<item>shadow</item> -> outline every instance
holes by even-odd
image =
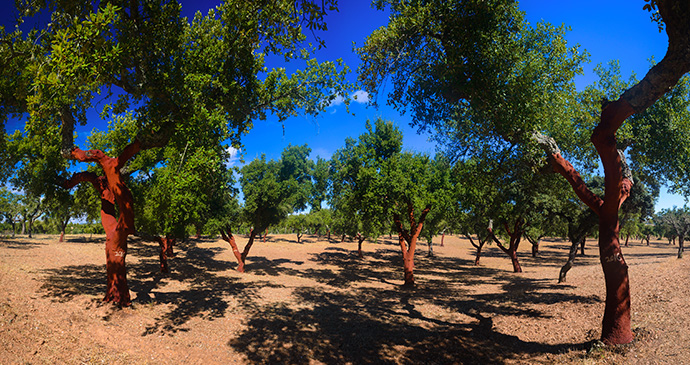
[[[0,247],[12,249],[16,249],[25,250],[36,248],[47,245],[47,243],[38,242],[34,241],[15,240],[10,238],[4,238],[0,240]]]
[[[158,256],[159,248],[157,244],[133,240],[128,247],[128,257],[137,257],[138,260],[128,260],[127,266],[128,270],[127,277],[130,291],[134,298],[132,304],[134,308],[142,304],[166,304],[165,309],[141,335],[161,334],[172,335],[177,332],[189,330],[185,324],[193,318],[212,320],[225,316],[231,308],[231,303],[239,303],[245,311],[255,307],[256,291],[264,287],[276,287],[277,285],[264,281],[245,282],[241,277],[228,276],[227,272],[234,269],[235,264],[214,258],[224,249],[220,248],[198,248],[194,240],[181,244],[176,258],[169,260],[171,274],[161,274]],[[93,265],[65,266],[60,268],[43,270],[44,278],[41,290],[43,296],[57,302],[67,302],[81,295],[103,296],[106,290],[105,265]]]
[[[235,262],[219,259],[219,255],[227,251],[226,247],[199,247],[200,240],[189,240],[176,246],[177,257],[170,260],[171,274],[159,273],[158,244],[132,240],[128,254],[137,259],[128,261],[128,281],[134,297],[133,305],[148,304],[157,305],[157,316],[141,335],[172,335],[191,330],[190,321],[196,318],[211,321],[240,313],[247,318],[241,332],[230,336],[227,345],[253,363],[280,363],[305,364],[313,362],[370,364],[401,363],[407,364],[432,363],[441,364],[474,363],[534,362],[532,357],[549,358],[541,355],[587,350],[588,343],[547,344],[527,341],[499,331],[494,327],[494,317],[512,317],[513,321],[526,321],[551,317],[541,305],[563,303],[599,303],[600,297],[575,295],[570,285],[555,284],[555,280],[529,278],[502,270],[473,266],[473,260],[454,257],[416,255],[415,264],[416,288],[404,289],[400,248],[382,244],[360,260],[354,251],[330,245],[323,252],[312,253],[302,261],[253,256],[247,266],[249,278],[234,272]],[[42,291],[46,297],[58,302],[69,301],[82,294],[101,296],[105,291],[105,265],[79,265],[46,270]],[[261,288],[283,288],[286,297],[268,300],[262,297]],[[294,280],[297,284],[275,284],[273,276],[288,277],[280,283],[290,283],[290,278],[309,279],[318,284],[304,284],[305,280]]]
[[[71,300],[80,295],[104,296],[106,289],[106,280],[105,265],[71,265],[53,269],[42,270],[45,277],[44,281],[40,289],[43,293],[45,297],[50,297],[52,301],[64,303]]]
[[[106,239],[103,237],[93,237],[87,238],[86,236],[74,237],[66,236],[64,239],[65,242],[78,243],[88,243],[105,244]]]
[[[229,341],[228,345],[238,352],[245,353],[250,363],[275,363],[308,364],[315,360],[325,363],[386,364],[422,364],[495,363],[523,359],[525,355],[557,354],[573,350],[585,350],[588,343],[573,343],[553,345],[522,341],[518,338],[495,331],[491,317],[476,309],[467,312],[474,320],[468,323],[457,323],[451,319],[447,320],[426,317],[416,306],[418,291],[363,289],[351,294],[340,291],[331,291],[304,287],[294,290],[299,302],[307,305],[308,309],[293,309],[283,305],[262,307],[259,312],[248,321],[248,328],[237,337]],[[433,296],[446,292],[438,289]]]

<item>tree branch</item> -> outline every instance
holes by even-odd
[[[540,145],[549,156],[549,160],[554,170],[565,178],[571,186],[578,197],[582,201],[596,213],[599,214],[604,201],[591,191],[586,185],[581,176],[569,162],[561,156],[560,151],[554,139],[544,135],[539,132],[534,132],[532,136],[535,141]]]

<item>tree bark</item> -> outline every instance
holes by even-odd
[[[362,248],[362,244],[365,239],[365,238],[362,234],[358,233],[357,232],[358,248],[358,256],[360,259],[363,258]],[[343,234],[343,241],[345,236]]]
[[[230,228],[226,228],[225,230],[221,229],[220,232],[223,239],[224,240],[229,243],[238,262],[237,272],[245,273],[245,264],[249,251],[253,244],[255,239],[257,230],[251,230],[247,244],[245,246],[244,250],[240,253],[234,237],[232,233]]]
[[[98,177],[92,173],[84,172],[75,174],[64,186],[70,188],[81,182],[87,181],[92,183],[101,196],[101,214],[102,224],[106,234],[106,256],[107,288],[104,301],[117,303],[122,306],[129,306],[131,302],[126,276],[127,236],[134,233],[134,219],[133,198],[131,193],[124,183],[120,171],[127,161],[140,151],[140,143],[136,140],[127,146],[117,158],[109,157],[99,150],[93,150],[83,151],[75,147],[70,152],[72,158],[82,162],[98,162],[105,175]],[[119,217],[116,218],[115,203],[119,211]]]
[[[421,233],[425,219],[432,206],[428,204],[422,211],[419,218],[419,221],[416,221],[414,215],[414,207],[411,202],[407,202],[407,210],[410,226],[409,230],[403,227],[400,217],[396,212],[394,215],[394,225],[398,233],[403,259],[404,282],[403,287],[412,287],[415,285],[414,276],[414,255],[418,238]]]
[[[527,226],[521,218],[518,218],[515,224],[512,233],[507,224],[504,224],[504,228],[510,237],[510,242],[508,248],[504,247],[500,240],[495,235],[492,228],[488,227],[487,229],[491,237],[500,249],[509,256],[515,273],[520,273],[522,270],[517,255],[517,251],[521,239],[524,233],[524,230]]]
[[[581,244],[581,240],[585,240],[587,237],[583,237],[580,239],[573,239],[571,242],[571,249],[570,247],[568,258],[566,262],[562,267],[559,273],[558,283],[562,283],[566,282],[566,277],[568,272],[572,267],[574,263],[575,259],[577,255],[578,248]]]
[[[477,234],[477,239],[478,243],[475,243],[473,239],[469,233],[465,233],[465,235],[470,242],[472,246],[476,248],[475,263],[474,261],[475,266],[479,266],[479,263],[483,246],[485,245],[489,238],[481,239],[481,235]]]
[[[684,236],[678,236],[678,251],[677,258],[679,259],[683,258],[684,246]]]
[[[160,251],[159,256],[161,269],[159,270],[163,273],[169,273],[169,269],[167,259],[174,257],[173,248],[175,243],[175,239],[167,235],[164,237],[157,237],[156,241],[158,242],[160,247]]]
[[[539,252],[539,248],[540,240],[544,237],[542,236],[538,237],[534,239],[529,235],[525,233],[524,235],[530,243],[532,246],[532,257],[535,258],[538,256]]]

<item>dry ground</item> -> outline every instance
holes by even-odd
[[[597,345],[603,308],[603,279],[594,242],[589,240],[586,257],[578,257],[565,285],[555,283],[569,246],[562,241],[544,240],[540,258],[531,259],[526,242],[519,252],[524,273],[514,275],[509,259],[494,246],[487,246],[479,268],[472,265],[474,252],[467,240],[446,236],[444,248],[436,246],[434,259],[426,257],[425,247],[418,248],[415,273],[418,287],[412,290],[402,289],[401,256],[396,242],[389,240],[364,244],[365,259],[356,258],[356,243],[329,243],[310,236],[298,245],[291,236],[271,236],[268,243],[258,242],[248,257],[247,274],[236,273],[233,255],[224,241],[213,239],[190,240],[176,248],[178,256],[171,261],[171,275],[159,274],[157,246],[132,240],[127,258],[133,306],[122,309],[100,302],[105,290],[104,240],[72,235],[62,244],[53,236],[0,240],[0,363],[205,363],[369,364],[390,363],[416,364],[475,363],[690,363],[690,336],[685,328],[690,322],[690,259],[675,259],[675,247],[657,241],[646,247],[637,243],[623,250],[630,267],[635,342],[629,345],[604,350]],[[247,240],[241,235],[238,240],[241,245]]]

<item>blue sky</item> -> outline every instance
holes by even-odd
[[[667,38],[650,19],[650,14],[642,9],[645,0],[618,0],[614,1],[566,0],[528,0],[520,2],[520,8],[526,12],[527,20],[533,24],[543,20],[556,25],[564,24],[572,28],[567,37],[569,44],[578,44],[590,53],[591,63],[585,66],[585,75],[576,79],[577,85],[581,89],[595,80],[592,70],[598,63],[606,63],[614,59],[620,60],[621,70],[625,78],[634,72],[641,78],[649,68],[649,59],[654,56],[658,61],[665,54]],[[284,128],[274,119],[256,122],[253,129],[243,139],[242,156],[248,161],[264,153],[270,158],[279,158],[281,152],[288,144],[299,145],[307,143],[312,148],[312,157],[320,156],[328,159],[334,151],[342,146],[346,137],[356,137],[365,132],[365,120],[379,117],[394,121],[404,133],[404,149],[434,154],[437,146],[428,141],[428,136],[418,134],[409,125],[409,117],[401,115],[385,105],[385,100],[378,100],[381,108],[375,109],[362,103],[351,103],[349,115],[343,105],[334,105],[318,117],[295,117],[285,122]],[[340,11],[329,14],[326,19],[329,31],[319,34],[326,41],[326,48],[317,52],[315,56],[321,61],[342,58],[352,70],[350,77],[354,80],[359,59],[352,51],[353,44],[362,45],[365,37],[377,28],[386,25],[389,14],[370,8],[370,0],[340,0],[339,5]],[[198,9],[204,14],[220,1],[207,0],[203,1],[183,0],[183,15],[191,18]],[[656,209],[684,205],[683,197],[668,195],[663,191]],[[3,1],[1,6],[0,21],[7,26],[12,19],[11,1]],[[85,133],[96,127],[104,126],[105,122],[97,120],[81,131]],[[7,127],[12,130],[19,123],[9,122]]]

